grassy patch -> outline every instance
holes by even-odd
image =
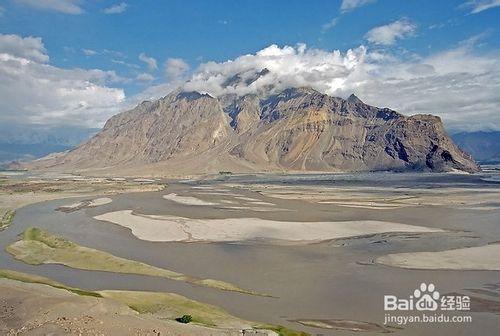
[[[210,279],[198,279],[179,273],[140,262],[118,257],[103,251],[81,246],[61,237],[56,236],[37,228],[29,228],[22,234],[22,240],[16,242],[6,247],[6,251],[12,255],[17,259],[32,265],[49,264],[59,264],[78,269],[101,271],[162,277],[170,279],[223,290],[240,292],[250,294],[258,294],[244,290],[232,284],[221,281]]]
[[[52,287],[69,291],[79,295],[110,299],[122,303],[141,314],[150,314],[160,319],[176,320],[180,317],[187,316],[191,316],[190,323],[195,323],[210,327],[225,328],[250,328],[253,323],[249,321],[243,320],[231,315],[223,309],[216,306],[196,301],[174,293],[135,291],[107,290],[99,291],[90,291],[68,286],[51,279],[37,275],[24,273],[5,269],[0,269],[0,279],[3,278],[28,283],[48,285]],[[299,332],[279,326],[269,324],[253,325],[254,329],[272,330],[276,332],[281,336],[309,336],[309,334],[303,332]]]
[[[11,210],[4,210],[0,209],[0,231],[5,229],[6,228],[11,224],[13,219],[15,215],[15,211]]]
[[[27,283],[31,283],[42,284],[50,286],[55,288],[67,290],[76,294],[84,296],[103,297],[98,293],[94,292],[72,287],[67,286],[51,279],[40,276],[10,270],[4,269],[0,269],[0,278],[15,280]]]
[[[174,320],[180,316],[189,315],[192,317],[192,322],[208,326],[212,326],[221,327],[231,325],[240,325],[245,324],[250,325],[250,322],[246,322],[231,315],[227,312],[220,308],[212,305],[199,302],[174,293],[143,292],[139,291],[100,291],[99,293],[104,297],[110,298],[123,303],[142,314],[147,313],[152,314],[160,318]]]
[[[281,336],[310,336],[310,334],[305,332],[293,330],[279,325],[263,324],[265,325],[260,325],[254,326],[255,329],[259,329],[270,330],[274,331],[280,335]]]

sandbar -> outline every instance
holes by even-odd
[[[483,246],[464,248],[441,251],[433,252],[419,252],[391,254],[377,258],[375,261],[377,263],[395,267],[413,269],[434,269],[457,270],[491,270],[500,271],[500,244],[492,244]]]
[[[187,196],[181,196],[174,193],[171,193],[163,196],[164,199],[172,201],[180,204],[187,205],[199,205],[203,206],[214,205],[218,205],[218,203],[211,202],[205,201],[195,197]]]
[[[261,239],[303,242],[312,242],[374,234],[393,232],[413,232],[417,233],[434,232],[444,232],[440,229],[397,223],[371,220],[327,222],[299,222],[269,220],[258,218],[195,219],[173,216],[135,214],[131,209],[106,213],[93,218],[112,223],[131,229],[132,233],[140,239],[151,241],[177,242],[195,242],[199,241],[222,242],[241,241]]]

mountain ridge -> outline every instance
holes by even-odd
[[[47,155],[54,152],[60,152],[72,149],[88,139],[99,131],[99,129],[92,129],[73,126],[60,126],[26,125],[4,122],[0,123],[0,166],[13,161],[26,161],[36,159]]]
[[[477,160],[482,163],[489,164],[487,163],[496,164],[500,163],[500,131],[476,131],[474,132],[460,132],[451,134],[451,137],[456,144],[469,153]]]
[[[382,170],[449,171],[458,170],[474,172],[480,169],[470,156],[455,145],[446,133],[439,117],[428,115],[405,116],[393,110],[367,105],[354,95],[346,99],[329,96],[307,87],[285,89],[279,93],[263,96],[253,94],[213,97],[206,93],[177,91],[155,101],[145,101],[132,109],[111,117],[100,132],[84,144],[56,158],[44,159],[28,164],[28,168],[80,171],[130,171],[142,171],[162,175],[180,171],[186,174],[215,173],[219,171],[249,172],[266,171],[367,171]]]

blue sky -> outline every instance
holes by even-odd
[[[296,47],[300,43],[306,44],[308,49],[330,52],[338,49],[341,53],[364,46],[369,59],[380,53],[392,59],[385,62],[388,68],[391,64],[410,66],[429,61],[436,68],[436,55],[444,55],[468,44],[470,48],[463,52],[464,62],[480,57],[485,66],[474,73],[489,70],[500,49],[500,0],[459,1],[395,0],[353,0],[333,1],[277,0],[273,1],[243,0],[182,1],[172,0],[111,1],[69,0],[1,0],[0,34],[17,36],[20,40],[4,42],[12,55],[20,52],[11,45],[17,43],[26,47],[23,39],[30,37],[39,38],[40,43],[34,47],[49,57],[48,61],[37,60],[43,65],[36,73],[64,70],[73,71],[67,75],[74,81],[75,69],[104,71],[105,75],[85,74],[80,78],[112,93],[120,108],[136,102],[131,98],[144,97],[153,92],[157,95],[197,73],[200,65],[209,61],[222,62],[235,59],[244,54],[254,54],[271,45]],[[114,100],[103,97],[92,111],[92,101],[80,102],[79,113],[75,112],[77,108],[69,102],[64,106],[54,106],[43,101],[33,105],[44,105],[37,117],[36,107],[23,108],[29,110],[22,122],[55,122],[58,117],[62,123],[81,119],[86,110],[91,116],[92,122],[98,124],[118,110],[112,106]],[[390,97],[377,97],[364,87],[360,90],[370,102],[406,109],[408,113],[417,112],[419,107],[397,102],[392,103]],[[459,129],[464,127],[467,119],[452,116],[450,124]],[[477,125],[480,129],[500,128],[499,119]],[[493,87],[489,100],[500,94],[497,87]],[[484,111],[485,118],[491,118],[495,111]],[[346,87],[344,91],[359,87],[359,83]],[[431,109],[422,108],[423,112],[440,113]],[[335,88],[334,92],[342,94],[344,88]],[[11,113],[2,119],[14,119]],[[121,96],[111,89],[122,90]],[[59,113],[47,112],[55,108]],[[169,58],[177,61],[168,63]]]

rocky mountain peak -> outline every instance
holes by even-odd
[[[350,95],[347,99],[348,102],[355,104],[363,104],[363,103],[354,93]]]
[[[296,88],[288,88],[284,90],[280,93],[276,95],[276,97],[285,98],[283,99],[288,99],[307,96],[310,95],[324,95],[312,88],[308,87],[298,87]]]
[[[183,91],[179,93],[178,93],[176,97],[177,100],[181,100],[183,99],[188,101],[192,101],[203,98],[214,99],[214,98],[207,93],[200,93],[196,91],[192,91],[188,92]]]
[[[480,169],[468,154],[459,149],[447,135],[439,118],[427,115],[405,116],[387,108],[379,108],[365,104],[353,94],[347,100],[326,95],[306,86],[284,90],[275,94],[238,96],[234,94],[217,97],[202,93],[176,91],[157,101],[142,103],[135,108],[112,117],[101,132],[87,142],[65,155],[35,162],[35,166],[74,171],[79,169],[117,172],[124,169],[128,171],[180,172],[184,174],[211,173],[221,171],[350,171],[396,170],[442,171],[459,170],[473,172]],[[266,68],[258,73],[265,77]]]
[[[250,70],[243,72],[238,73],[226,79],[222,84],[223,88],[243,86],[248,86],[250,85],[259,79],[265,76],[271,72],[266,68],[259,70]]]

